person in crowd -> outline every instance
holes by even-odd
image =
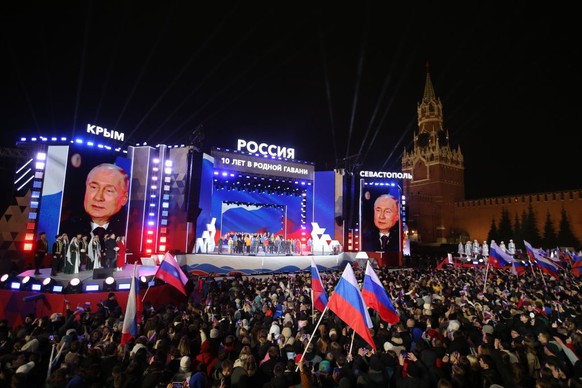
[[[337,316],[329,311],[319,319],[310,308],[310,273],[225,277],[200,277],[193,294],[166,305],[154,299],[145,300],[135,336],[121,346],[123,312],[113,292],[93,310],[88,308],[66,309],[64,314],[38,317],[33,313],[16,325],[0,320],[0,379],[3,386],[18,385],[21,380],[49,382],[50,386],[84,383],[93,386],[167,386],[174,382],[193,387],[212,386],[252,387],[293,385],[342,387],[363,386],[418,387],[513,386],[517,387],[576,386],[581,376],[582,335],[581,280],[565,269],[560,271],[561,279],[542,279],[534,272],[527,271],[517,277],[509,269],[489,268],[487,278],[484,265],[469,271],[454,269],[437,269],[432,261],[418,256],[413,267],[396,271],[381,267],[375,270],[400,318],[400,322],[389,326],[372,312],[372,338],[376,348],[375,352]],[[52,343],[56,346],[50,372],[29,362],[50,358]],[[340,269],[326,271],[323,278],[330,279],[329,293],[333,292],[333,284],[341,275]],[[190,377],[176,375],[187,363],[190,358]],[[354,273],[359,283],[364,279],[364,268],[355,268]],[[561,302],[545,304],[545,300]]]

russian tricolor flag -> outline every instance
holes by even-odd
[[[511,264],[512,264],[512,267],[511,272],[517,276],[522,275],[526,270],[526,266],[522,261],[518,260],[513,260]]]
[[[136,338],[138,333],[137,323],[138,325],[138,304],[139,302],[137,297],[139,294],[139,282],[136,282],[137,274],[137,264],[134,263],[133,275],[125,313],[124,316],[122,328],[121,344],[124,345],[132,338]]]
[[[376,351],[376,347],[369,330],[373,325],[350,263],[348,263],[345,268],[341,278],[336,286],[334,293],[331,296],[328,303],[328,308],[332,311],[344,322],[350,327]]]
[[[541,271],[557,279],[559,278],[558,267],[550,260],[544,257],[536,250],[526,241],[524,239],[524,243],[529,256],[531,257],[533,256]]]
[[[489,255],[489,262],[495,266],[499,266],[502,267],[510,265],[514,261],[512,257],[508,253],[503,251],[496,243],[495,241],[492,241],[490,246]]]
[[[311,285],[313,293],[313,307],[317,310],[323,313],[328,302],[327,294],[325,290],[317,267],[312,256],[311,261],[311,274],[312,278]]]
[[[366,305],[376,311],[379,315],[381,319],[393,325],[399,322],[399,316],[390,299],[373,268],[368,260],[361,293]]]
[[[577,255],[573,254],[572,253],[572,257],[574,261],[571,268],[572,269],[572,273],[577,277],[581,277],[582,275],[582,257],[578,257]]]
[[[164,257],[162,262],[155,273],[155,277],[171,285],[177,289],[185,295],[187,295],[185,287],[188,281],[187,277],[185,275],[175,259],[168,251]]]

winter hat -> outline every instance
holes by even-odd
[[[282,335],[287,339],[288,339],[292,337],[292,332],[290,328],[288,327],[284,327],[281,332]]]
[[[280,335],[280,330],[279,326],[275,323],[273,323],[270,328],[269,330],[269,334],[274,334],[272,335],[276,336]]]
[[[188,369],[191,365],[191,360],[189,356],[183,356],[180,361],[180,368],[183,369]]]
[[[331,365],[329,361],[327,360],[322,360],[319,364],[319,370],[320,372],[329,373],[331,372]]]
[[[460,326],[460,325],[459,321],[455,320],[450,320],[447,329],[447,331],[452,332],[459,330]]]
[[[286,313],[284,317],[283,324],[286,325],[289,321],[292,325],[293,322],[293,319],[290,313]]]
[[[550,342],[545,345],[545,348],[555,356],[557,356],[560,352],[559,346],[556,344],[552,342]]]
[[[34,367],[35,366],[35,362],[33,361],[31,361],[27,363],[20,366],[16,371],[17,374],[20,373],[28,374]]]
[[[489,325],[484,325],[482,329],[482,332],[485,334],[493,334],[494,330],[493,326]]]
[[[32,339],[31,339],[22,346],[21,351],[26,352],[26,351],[31,352],[36,352],[39,346],[39,342],[38,339],[34,338]]]

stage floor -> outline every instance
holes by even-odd
[[[20,279],[29,276],[38,280],[42,281],[46,278],[50,277],[58,281],[66,284],[74,278],[79,278],[82,282],[94,280],[102,281],[102,279],[94,279],[94,270],[89,270],[81,271],[77,274],[71,274],[59,273],[55,276],[50,276],[51,272],[51,268],[40,268],[41,275],[34,275],[34,269],[27,270],[17,275]],[[130,280],[133,274],[133,264],[128,264],[123,267],[121,271],[115,271],[115,269],[111,269],[111,276],[117,281],[126,279]],[[156,266],[147,266],[138,264],[138,276],[149,276],[154,275],[158,267]]]

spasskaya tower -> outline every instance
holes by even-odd
[[[436,97],[427,64],[426,79],[422,101],[417,105],[418,125],[418,131],[415,131],[412,149],[408,152],[405,148],[402,159],[402,171],[412,174],[413,180],[404,180],[404,190],[408,212],[408,230],[410,239],[425,245],[447,243],[447,238],[455,231],[451,230],[454,223],[454,202],[464,201],[464,159],[459,146],[453,148],[450,144],[448,131],[443,127],[443,108],[440,98]]]

